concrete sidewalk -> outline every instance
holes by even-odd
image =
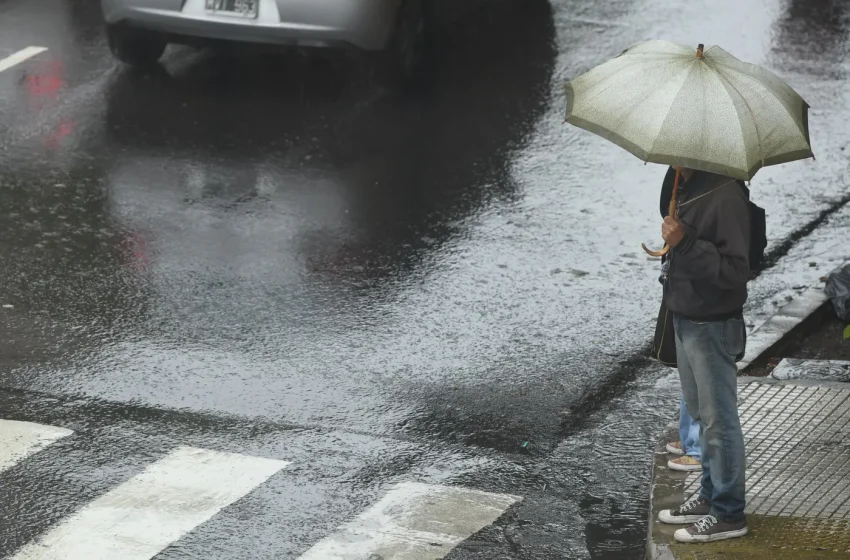
[[[850,373],[850,364],[794,360],[784,362],[776,369],[783,380],[771,378],[739,378],[739,408],[747,451],[747,510],[750,534],[743,538],[703,545],[684,545],[673,541],[673,532],[680,527],[660,524],[657,519],[659,510],[675,507],[699,489],[699,476],[669,471],[665,466],[669,456],[663,451],[666,441],[679,439],[673,426],[658,444],[654,461],[647,557],[654,560],[844,559],[850,558],[850,384],[834,381],[842,378],[841,372]]]

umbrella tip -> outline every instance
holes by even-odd
[[[704,48],[704,44],[699,44],[697,48],[696,54],[697,58],[702,59],[703,57]]]

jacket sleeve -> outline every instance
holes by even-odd
[[[687,234],[675,249],[674,258],[677,273],[689,280],[697,280],[708,283],[720,289],[735,289],[749,280],[750,213],[748,203],[741,197],[732,197],[726,196],[714,207],[716,231],[714,243],[698,238],[694,229],[683,222]]]

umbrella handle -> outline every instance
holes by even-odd
[[[647,254],[653,257],[661,257],[667,254],[670,249],[669,245],[665,244],[664,248],[658,251],[653,251],[649,249],[646,245],[642,243],[642,247]]]
[[[668,213],[675,219],[678,215],[677,198],[678,187],[681,174],[681,168],[677,166],[673,189]],[[664,248],[658,251],[652,251],[643,243],[642,247],[647,254],[653,257],[660,257],[666,255],[670,250],[669,244],[665,244]]]

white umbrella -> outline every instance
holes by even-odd
[[[748,181],[762,167],[813,157],[808,130],[808,104],[785,82],[768,70],[739,60],[718,46],[690,48],[663,41],[648,41],[629,48],[617,57],[567,83],[567,122],[595,133],[622,147],[644,161],[711,172]],[[675,188],[670,214],[675,217]]]

